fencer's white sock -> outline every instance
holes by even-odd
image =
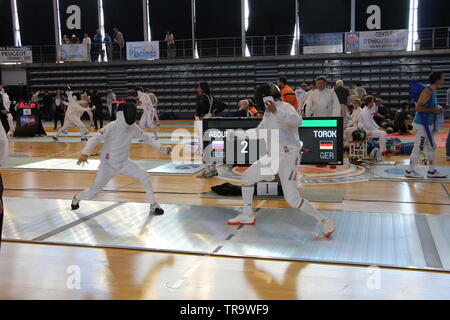
[[[308,200],[302,199],[302,202],[299,208],[300,212],[304,213],[309,215],[315,219],[319,222],[322,222],[328,218],[315,209],[312,205]]]
[[[243,213],[248,216],[253,216],[252,203],[254,191],[254,186],[248,187],[246,187],[242,186],[242,194],[244,205],[243,209]]]
[[[149,203],[156,203],[154,196],[154,194],[152,186],[150,181],[148,179],[142,181],[144,188],[145,191],[147,195]]]

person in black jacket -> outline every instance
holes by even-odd
[[[217,100],[215,101],[211,93],[211,90],[208,82],[200,82],[196,90],[197,95],[196,114],[195,118],[198,126],[197,129],[200,134],[198,135],[201,136],[202,130],[200,124],[202,119],[206,118],[210,118],[214,117],[225,109],[226,105],[222,102]],[[197,177],[201,178],[209,178],[219,175],[215,163],[206,163],[206,170]],[[202,144],[203,138],[200,139],[200,144]]]
[[[200,120],[204,118],[209,118],[214,117],[221,113],[226,107],[225,103],[212,97],[210,86],[208,82],[200,82],[196,90],[197,95],[196,102],[196,120]]]
[[[100,128],[103,128],[103,104],[102,99],[99,95],[97,90],[94,90],[90,97],[91,97],[91,103],[94,107],[95,105],[94,115],[94,119],[95,129],[98,130],[98,119],[100,123]]]
[[[344,84],[342,80],[338,80],[337,82],[336,80],[336,85],[334,90],[338,98],[339,102],[341,106],[341,117],[345,117],[347,113],[347,104],[348,98],[350,94],[349,90],[343,86]]]

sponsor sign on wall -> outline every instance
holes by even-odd
[[[58,45],[56,46],[57,50],[57,61],[62,62],[89,61],[88,51],[87,48],[87,44],[61,44],[63,45]]]
[[[303,51],[304,54],[333,53],[343,53],[343,37],[342,33],[325,33],[321,34],[304,34]]]
[[[33,61],[31,48],[27,47],[0,47],[0,63],[32,63]]]
[[[126,42],[127,52],[127,60],[150,60],[159,59],[159,42],[155,41],[149,42]]]
[[[356,52],[379,51],[401,51],[407,49],[408,41],[408,30],[381,30],[377,31],[357,32],[345,33],[346,52]]]

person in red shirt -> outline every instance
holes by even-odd
[[[299,104],[294,90],[287,85],[287,81],[286,77],[282,77],[284,76],[278,78],[277,82],[277,86],[280,88],[282,96],[282,101],[291,104],[297,110],[299,106]]]

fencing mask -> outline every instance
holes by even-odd
[[[119,118],[119,113],[123,114],[123,118],[124,118],[126,124],[130,126],[134,124],[136,122],[137,118],[137,108],[135,104],[131,103],[123,103],[118,106],[117,118]]]
[[[270,83],[259,86],[256,90],[255,95],[255,97],[256,105],[259,110],[265,110],[264,98],[267,97],[273,97],[275,101],[276,100],[281,98],[281,92],[279,88],[279,87],[274,84]]]

